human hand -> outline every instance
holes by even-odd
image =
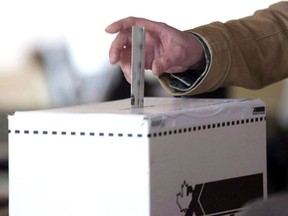
[[[190,33],[178,30],[164,23],[149,20],[141,18],[131,17],[125,18],[115,22],[106,27],[105,32],[113,34],[118,33],[111,45],[109,52],[110,63],[113,64],[120,63],[121,68],[128,82],[131,82],[131,55],[132,33],[132,26],[143,27],[145,28],[145,69],[150,69],[154,75],[158,76],[165,72],[166,73],[173,73],[182,72],[188,69],[197,69],[202,68],[205,61],[203,48],[199,41]]]

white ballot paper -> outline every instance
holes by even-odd
[[[143,107],[144,95],[144,71],[145,61],[144,40],[144,27],[137,27],[133,26],[132,29],[132,43],[131,64],[131,72],[132,76],[131,87],[131,108],[139,108]]]

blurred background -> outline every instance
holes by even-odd
[[[118,65],[110,65],[108,59],[108,52],[111,42],[115,36],[105,33],[104,28],[112,22],[128,16],[137,16],[164,22],[181,30],[189,29],[204,24],[215,21],[225,21],[239,18],[253,14],[256,10],[264,8],[278,1],[272,0],[266,0],[245,2],[233,0],[229,1],[220,0],[216,1],[211,0],[195,1],[182,0],[171,2],[161,0],[157,1],[148,0],[141,2],[125,0],[120,1],[112,0],[99,1],[85,0],[10,0],[0,2],[0,136],[0,216],[8,215],[8,129],[7,114],[15,111],[41,109],[105,101],[126,98],[130,96],[130,86],[125,80]],[[211,94],[199,95],[200,97],[260,98],[266,102],[267,108],[267,128],[269,193],[287,190],[288,139],[287,135],[288,109],[288,82],[284,80],[259,91],[251,91],[240,88],[221,89]],[[150,74],[146,74],[146,81],[145,96],[169,96],[159,85],[157,79]]]

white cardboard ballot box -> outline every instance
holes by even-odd
[[[144,98],[144,108],[130,108],[130,100],[126,99],[108,102],[47,110],[15,112],[9,116],[9,203],[9,216],[16,216],[137,216],[237,215],[246,203],[256,198],[265,199],[267,195],[266,162],[266,130],[265,105],[260,99],[206,99],[172,98]]]

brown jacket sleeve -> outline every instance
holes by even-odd
[[[190,95],[213,91],[220,87],[235,86],[239,86],[251,89],[258,89],[288,77],[288,1],[283,1],[272,5],[266,9],[257,11],[251,16],[236,20],[232,20],[225,23],[216,22],[193,29],[188,31],[198,35],[206,44],[209,50],[211,57],[211,61],[207,73],[200,83],[192,89],[186,92],[179,92],[169,87],[170,78],[169,74],[164,74],[159,77],[160,83],[173,95]]]

